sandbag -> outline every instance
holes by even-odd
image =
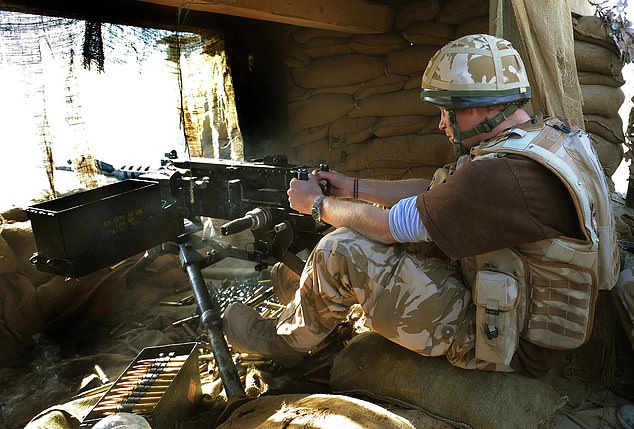
[[[475,18],[475,17],[488,16],[489,10],[489,4],[488,0],[453,0],[446,3],[437,16],[437,21],[454,24],[460,24],[465,21]]]
[[[618,54],[618,48],[612,39],[609,34],[609,23],[605,22],[600,18],[596,16],[582,16],[573,20],[573,29],[575,39],[581,40],[607,48]]]
[[[330,147],[340,147],[346,145],[358,143],[369,139],[372,135],[372,129],[377,120],[378,119],[372,117],[364,118],[351,118],[345,117],[331,124],[328,133],[328,140],[330,144]]]
[[[341,395],[313,394],[285,394],[272,396],[263,396],[242,405],[232,412],[228,419],[219,425],[216,429],[253,429],[257,428],[278,429],[302,429],[306,428],[319,429],[415,429],[408,420],[377,405],[363,400]],[[437,428],[449,428],[449,425],[443,425],[433,419],[429,418],[427,424],[438,423]]]
[[[306,89],[307,88],[302,88],[296,85],[291,85],[287,90],[286,96],[289,102],[300,101],[308,99],[312,94],[312,90]]]
[[[384,55],[391,51],[405,48],[409,45],[400,35],[393,33],[385,33],[381,34],[365,34],[355,35],[350,41],[348,45],[351,51],[361,54],[368,55]]]
[[[438,0],[422,0],[420,1],[410,2],[399,8],[395,16],[395,26],[398,31],[402,31],[414,22],[429,21],[435,20],[441,9],[440,4]]]
[[[582,109],[584,114],[594,114],[606,117],[612,117],[619,113],[618,111],[625,101],[625,95],[621,88],[615,88],[597,85],[580,85],[583,99],[583,105]]]
[[[286,66],[294,68],[298,68],[305,67],[309,65],[311,61],[310,57],[303,51],[297,42],[292,39],[285,40],[283,49],[284,51],[284,62]]]
[[[18,338],[13,333],[12,328],[5,321],[0,319],[0,340],[2,347],[0,350],[0,368],[8,368],[18,366],[26,362],[33,342],[28,338],[26,340]],[[2,279],[0,279],[0,286],[3,284]]]
[[[294,133],[307,129],[331,123],[347,114],[355,108],[352,97],[344,94],[317,94],[305,100],[291,103],[288,104],[289,127],[290,131]]]
[[[399,92],[404,86],[407,79],[405,77],[397,75],[385,75],[362,84],[360,86],[354,94],[355,98],[359,100],[375,95],[395,92]]]
[[[451,366],[444,357],[433,358],[423,357],[394,343],[375,333],[367,332],[358,335],[336,356],[331,372],[330,385],[334,393],[345,394],[364,394],[385,400],[414,405],[443,418],[475,428],[536,428],[553,416],[563,401],[559,394],[544,381],[515,373],[500,373],[461,369]]]
[[[346,170],[346,174],[353,176],[381,180],[398,180],[418,178],[431,179],[437,167],[421,166],[423,167],[399,168],[368,168],[360,170]]]
[[[0,221],[1,223],[3,218],[6,223],[25,222],[29,220],[27,214],[23,209],[19,207],[12,206],[5,209],[0,215]]]
[[[421,85],[422,83],[421,76],[415,76],[417,75],[413,76],[409,76],[406,81],[404,87],[405,90],[413,89],[417,89],[419,92],[421,89]],[[440,112],[436,111],[435,113],[437,114]]]
[[[12,250],[17,261],[18,267],[18,271],[28,277],[31,282],[36,286],[43,284],[55,276],[46,272],[38,271],[33,264],[29,261],[36,249],[35,239],[32,231],[30,221],[25,222],[17,222],[4,225],[1,234]]]
[[[624,153],[623,146],[620,144],[612,143],[595,134],[590,134],[590,138],[599,158],[599,160],[607,177],[611,177],[616,171],[622,162]]]
[[[324,124],[323,126],[311,128],[302,131],[298,133],[294,134],[290,140],[289,147],[296,147],[310,144],[316,141],[322,140],[327,138],[328,134],[329,126]]]
[[[305,88],[316,88],[340,86],[353,84],[363,82],[380,77],[385,73],[385,62],[383,57],[374,57],[357,54],[352,54],[314,60],[308,67],[302,68],[296,68],[292,70],[293,81],[298,85]]]
[[[75,429],[79,427],[81,421],[89,412],[92,408],[102,397],[103,393],[82,397],[63,404],[51,406],[37,415],[26,425],[24,429]]]
[[[412,89],[410,90],[404,90],[397,93],[379,94],[357,101],[354,109],[349,112],[349,117],[377,117],[400,116],[415,115],[432,116],[438,114],[438,109],[434,105],[420,100],[420,89]]]
[[[414,134],[428,124],[430,117],[418,115],[408,115],[406,116],[401,116],[382,118],[376,125],[373,130],[373,134],[378,137],[387,137],[411,134]]]
[[[365,147],[365,154],[359,153],[360,156],[350,157],[346,160],[346,169],[355,170],[366,168],[395,168],[429,166],[442,166],[455,160],[453,149],[445,136],[433,135],[409,135],[372,139]]]
[[[323,58],[347,54],[349,53],[348,40],[335,37],[319,37],[321,38],[316,38],[302,45],[301,46],[302,51],[311,58]]]
[[[18,268],[18,265],[15,254],[8,244],[0,234],[0,275],[12,274],[17,272]]]
[[[609,118],[598,115],[586,114],[584,117],[585,130],[590,133],[596,134],[613,143],[623,143],[625,140],[623,129],[623,123],[621,118],[618,114]]]
[[[403,31],[403,37],[410,42],[416,45],[424,45],[443,46],[455,38],[454,37],[456,28],[455,25],[441,22],[432,21],[430,22],[421,22],[413,23]]]
[[[595,72],[578,72],[578,79],[580,84],[584,85],[602,85],[612,87],[620,87],[624,85],[625,81],[623,78],[622,72],[620,72],[616,75],[607,75]]]
[[[18,273],[0,277],[0,320],[3,320],[11,333],[16,339],[26,344],[30,343],[32,335],[41,331],[43,326],[43,322],[36,294],[36,289],[27,277]]]
[[[292,36],[298,43],[303,44],[307,43],[316,38],[325,37],[337,37],[343,39],[349,39],[352,34],[340,32],[321,29],[310,28],[306,27],[300,27],[299,29],[293,32]]]
[[[624,64],[620,61],[619,56],[610,50],[599,45],[579,40],[574,40],[574,55],[578,71],[595,72],[612,76],[618,76],[621,72]]]
[[[467,35],[476,34],[489,34],[489,16],[484,16],[482,17],[478,17],[464,21],[458,27],[454,36],[456,39]]]
[[[309,96],[317,94],[338,94],[355,95],[359,90],[363,88],[363,82],[353,84],[341,86],[335,86],[316,88],[309,90]]]
[[[331,170],[341,171],[340,167],[342,154],[342,150],[338,148],[332,148],[328,141],[319,140],[307,145],[295,147],[295,163],[307,165],[318,165],[325,162],[329,164]]]
[[[431,46],[413,46],[405,49],[388,53],[387,58],[387,72],[404,75],[417,74],[419,81],[422,73],[426,68],[430,59],[437,52],[437,47]]]
[[[106,268],[79,278],[67,278],[56,276],[35,290],[38,311],[43,321],[42,332],[49,334],[58,334],[70,328],[73,324],[89,315],[95,319],[107,320],[115,311],[118,305],[118,298],[125,285],[125,274],[128,268],[122,268],[112,271]],[[121,265],[129,268],[130,264]]]

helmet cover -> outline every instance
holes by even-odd
[[[486,34],[476,34],[464,36],[445,45],[431,58],[423,75],[421,96],[423,100],[447,109],[467,108],[525,101],[530,99],[530,88],[524,64],[519,54],[508,41]]]

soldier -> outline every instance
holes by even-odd
[[[532,117],[522,108],[531,95],[523,61],[508,41],[482,34],[463,37],[442,47],[429,62],[422,79],[422,99],[440,107],[440,126],[456,149],[457,162],[437,171],[432,180],[383,181],[354,178],[335,172],[313,172],[309,181],[292,180],[288,194],[291,207],[338,228],[323,238],[310,255],[291,302],[277,320],[261,318],[254,309],[235,302],[227,308],[223,321],[228,340],[237,350],[261,354],[291,367],[323,340],[347,314],[350,305],[360,303],[365,313],[367,327],[392,341],[425,356],[443,356],[460,368],[502,371],[528,371],[539,376],[562,359],[565,351],[582,345],[590,335],[597,290],[612,288],[618,274],[618,254],[606,179],[585,132],[557,118]],[[447,257],[435,258],[414,249],[432,241]],[[325,180],[330,184],[330,195],[324,196],[318,182]]]

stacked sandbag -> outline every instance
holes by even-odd
[[[555,426],[546,424],[563,403],[561,394],[542,379],[533,378],[519,373],[504,373],[463,369],[454,367],[443,357],[425,357],[402,347],[374,332],[364,332],[355,336],[335,358],[330,373],[329,385],[333,393],[343,395],[361,395],[424,410],[438,418],[451,423],[453,427],[482,428],[547,428]]]
[[[108,320],[117,305],[118,291],[125,286],[125,274],[131,264],[122,264],[116,269],[107,268],[77,279],[70,279],[37,270],[28,260],[36,250],[36,246],[30,223],[21,209],[13,208],[0,213],[0,345],[0,368],[15,366],[24,364],[38,334],[58,335],[76,326],[77,322],[87,317],[95,319]]]
[[[290,145],[295,151],[289,154],[290,161],[310,165],[327,162],[332,169],[359,176],[392,179],[412,177],[431,177],[434,169],[454,160],[453,148],[438,128],[439,110],[434,106],[420,100],[420,85],[423,72],[434,53],[447,42],[463,35],[488,32],[488,1],[458,0],[443,2],[436,0],[395,3],[394,29],[391,33],[375,34],[350,34],[323,30],[300,28],[289,29],[285,41],[285,63],[288,68],[288,86]]]
[[[593,16],[583,16],[573,20],[576,65],[583,98],[584,127],[591,135],[603,167],[608,177],[615,173],[623,158],[623,145],[624,141],[623,122],[618,112],[625,99],[621,86],[625,84],[622,72],[623,65],[618,48],[609,35],[609,24],[604,22],[601,18]]]

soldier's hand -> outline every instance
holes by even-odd
[[[310,214],[312,209],[312,205],[316,198],[323,194],[322,190],[316,177],[314,174],[308,174],[308,180],[291,179],[287,193],[291,208],[305,214]]]
[[[342,198],[353,198],[353,185],[354,179],[343,174],[333,171],[324,171],[316,170],[312,172],[318,181],[326,181],[329,185],[329,195]]]

